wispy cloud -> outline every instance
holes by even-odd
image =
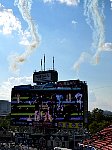
[[[32,82],[32,75],[28,77],[23,76],[25,77],[12,77],[8,78],[8,80],[3,82],[0,87],[0,99],[3,100],[9,100],[10,102],[11,98],[11,90],[14,86],[21,85],[31,84]]]
[[[17,32],[18,36],[19,36],[20,40],[19,44],[27,46],[29,45],[29,40],[27,40],[31,38],[31,34],[28,30],[27,28],[25,31],[23,31],[22,26],[20,21],[14,14],[12,9],[5,9],[3,5],[1,3],[0,5],[0,32],[5,35],[8,34],[13,34],[13,32]]]
[[[88,101],[89,105],[88,103],[89,107],[89,111],[91,111],[95,108],[98,107],[97,104],[97,98],[95,92],[92,90],[88,90]]]
[[[103,87],[104,88],[101,87],[91,90],[89,88],[88,93],[88,97],[89,101],[88,99],[89,106],[89,110],[91,111],[95,108],[99,108],[103,110],[106,110],[104,109],[109,110],[111,111],[112,109],[112,101],[108,101],[110,100],[112,96],[111,89],[110,87],[105,87],[107,86]]]
[[[69,5],[69,6],[73,5],[77,6],[80,1],[81,0],[42,0],[46,3],[49,2],[49,3],[53,2],[57,2],[56,1],[61,3],[64,4]]]
[[[19,19],[14,16],[12,9],[5,9],[3,5],[1,3],[0,6],[0,32],[6,35],[7,34],[12,34],[13,31],[17,31],[19,35],[20,34],[22,33],[21,21],[20,23]]]
[[[72,24],[76,25],[77,23],[77,21],[73,20],[72,19]]]
[[[43,0],[45,4],[46,3],[49,2],[49,3],[55,1],[53,0]]]
[[[88,95],[90,102],[96,102],[97,99],[96,98],[95,92],[93,90],[89,90],[89,94],[88,92],[89,95]]]

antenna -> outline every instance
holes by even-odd
[[[41,72],[42,70],[42,58],[41,60]]]
[[[53,71],[54,69],[54,55],[53,57]]]
[[[45,53],[44,55],[44,72],[45,70]]]

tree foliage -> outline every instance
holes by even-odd
[[[112,123],[112,116],[106,116],[104,115],[104,111],[100,109],[96,108],[95,108],[91,111],[93,112],[88,112],[88,125],[89,131],[93,134],[101,130],[106,127]]]

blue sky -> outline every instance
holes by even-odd
[[[87,0],[34,0],[10,0],[12,1],[5,0],[1,0],[0,3],[0,71],[0,83],[1,81],[0,90],[0,99],[9,100],[10,102],[11,96],[11,89],[14,85],[27,84],[32,83],[32,75],[35,70],[39,71],[41,69],[40,64],[40,60],[43,59],[44,53],[46,56],[46,69],[52,69],[52,57],[55,56],[55,68],[59,73],[59,80],[79,79],[83,81],[87,81],[88,86],[89,104],[89,110],[92,110],[97,107],[104,110],[112,110],[112,60],[112,20],[112,12],[111,5],[112,1],[108,0],[93,0],[95,1]]]

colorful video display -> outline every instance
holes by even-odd
[[[40,90],[30,88],[26,90],[26,89],[17,88],[13,88],[12,90],[11,101],[11,125],[25,125],[25,126],[29,125],[48,126],[57,126],[64,122],[72,123],[83,122],[84,118],[83,112],[84,110],[83,105],[84,99],[83,95],[83,91],[79,88],[70,89],[66,88],[57,89],[53,88]]]

